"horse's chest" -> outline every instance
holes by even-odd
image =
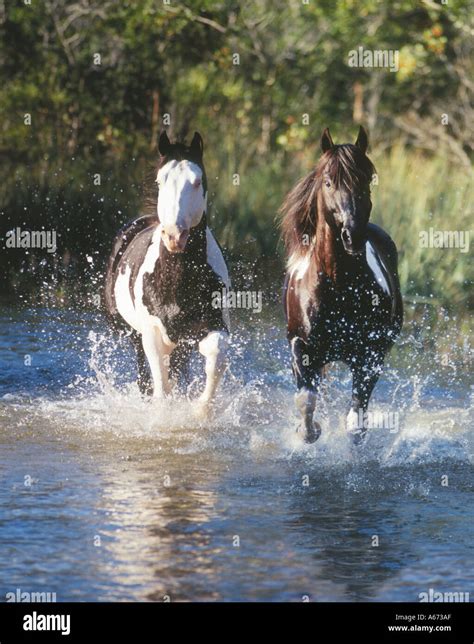
[[[336,347],[341,351],[362,341],[372,341],[376,342],[385,338],[390,318],[390,301],[376,285],[366,282],[349,285],[343,289],[339,289],[329,286],[319,304],[314,310],[312,322],[313,334],[317,336],[324,336],[329,345]]]
[[[178,257],[169,262],[159,262],[152,273],[146,273],[143,278],[143,304],[150,315],[159,318],[166,330],[168,337],[174,342],[187,338],[203,335],[211,331],[225,328],[222,318],[222,311],[212,306],[213,294],[223,289],[223,283],[207,263],[188,262],[185,258]]]

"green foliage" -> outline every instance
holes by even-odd
[[[374,215],[393,235],[401,249],[401,266],[404,291],[467,305],[468,258],[451,251],[423,252],[416,243],[418,231],[431,225],[452,230],[469,228],[466,203],[469,195],[472,147],[469,124],[474,114],[469,98],[472,54],[468,0],[443,5],[433,0],[417,3],[407,0],[258,0],[238,3],[230,0],[188,0],[168,4],[155,0],[47,0],[29,5],[19,0],[0,4],[2,79],[0,86],[0,127],[2,235],[12,225],[55,228],[61,236],[61,257],[51,269],[54,273],[67,257],[70,266],[84,267],[86,254],[104,258],[115,230],[139,211],[148,188],[153,189],[152,168],[156,160],[158,135],[169,115],[171,137],[184,137],[199,129],[204,136],[212,204],[211,221],[234,258],[273,257],[279,248],[275,214],[286,190],[318,160],[320,130],[329,125],[336,141],[353,140],[359,121],[368,126],[381,182],[376,192]],[[349,51],[359,48],[399,50],[399,71],[348,66]],[[6,275],[1,288],[10,289],[22,269],[25,289],[37,258],[2,253],[1,264]],[[101,173],[101,186],[93,185],[94,174]],[[449,115],[448,124],[440,124],[443,113]],[[31,114],[31,125],[24,125],[26,113]],[[241,185],[234,185],[238,173]]]

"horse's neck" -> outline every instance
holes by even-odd
[[[200,222],[197,226],[191,229],[189,238],[183,256],[186,261],[190,260],[193,265],[198,265],[205,264],[207,260],[207,220],[205,212]]]
[[[184,252],[178,254],[168,252],[162,241],[160,256],[162,263],[170,267],[171,270],[179,266],[182,271],[185,268],[192,270],[206,264],[207,260],[207,224],[206,215],[204,214],[199,224],[195,227],[191,229],[189,237]]]
[[[322,215],[318,220],[316,231],[316,242],[314,252],[318,274],[322,273],[328,277],[334,285],[339,286],[348,282],[346,275],[354,273],[355,263],[354,259],[349,257],[345,252],[335,233],[326,222]]]

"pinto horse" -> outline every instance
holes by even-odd
[[[355,144],[335,145],[327,128],[321,138],[322,155],[316,167],[291,190],[280,209],[282,216],[282,232],[288,256],[287,272],[284,289],[284,304],[287,321],[287,333],[292,355],[292,366],[297,385],[296,406],[302,418],[301,432],[306,442],[315,442],[321,434],[321,425],[313,419],[318,391],[324,368],[330,362],[341,361],[347,364],[352,373],[352,401],[345,425],[355,444],[359,444],[365,435],[364,419],[372,392],[382,370],[385,356],[400,332],[403,320],[403,307],[397,270],[397,249],[389,234],[369,221],[371,209],[370,186],[376,170],[367,156],[368,139],[366,131],[361,127]]]
[[[190,353],[196,345],[205,359],[206,384],[199,401],[198,412],[203,418],[207,415],[226,364],[225,358],[229,329],[228,310],[213,307],[213,294],[229,288],[229,276],[221,250],[209,228],[206,219],[207,197],[207,182],[203,159],[203,142],[199,133],[195,133],[190,146],[180,143],[172,143],[164,131],[159,140],[160,156],[156,180],[158,185],[157,214],[141,217],[125,226],[117,235],[107,267],[105,291],[106,310],[113,322],[124,321],[131,331],[131,338],[136,350],[138,365],[138,385],[143,394],[153,393],[154,398],[162,398],[171,392],[170,376],[177,379],[185,373]]]

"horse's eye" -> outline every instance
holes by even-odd
[[[331,181],[328,179],[327,178],[324,182],[325,186],[328,188],[332,187],[331,186]]]
[[[201,184],[201,180],[197,178],[193,183],[193,187],[196,188],[198,188]]]

